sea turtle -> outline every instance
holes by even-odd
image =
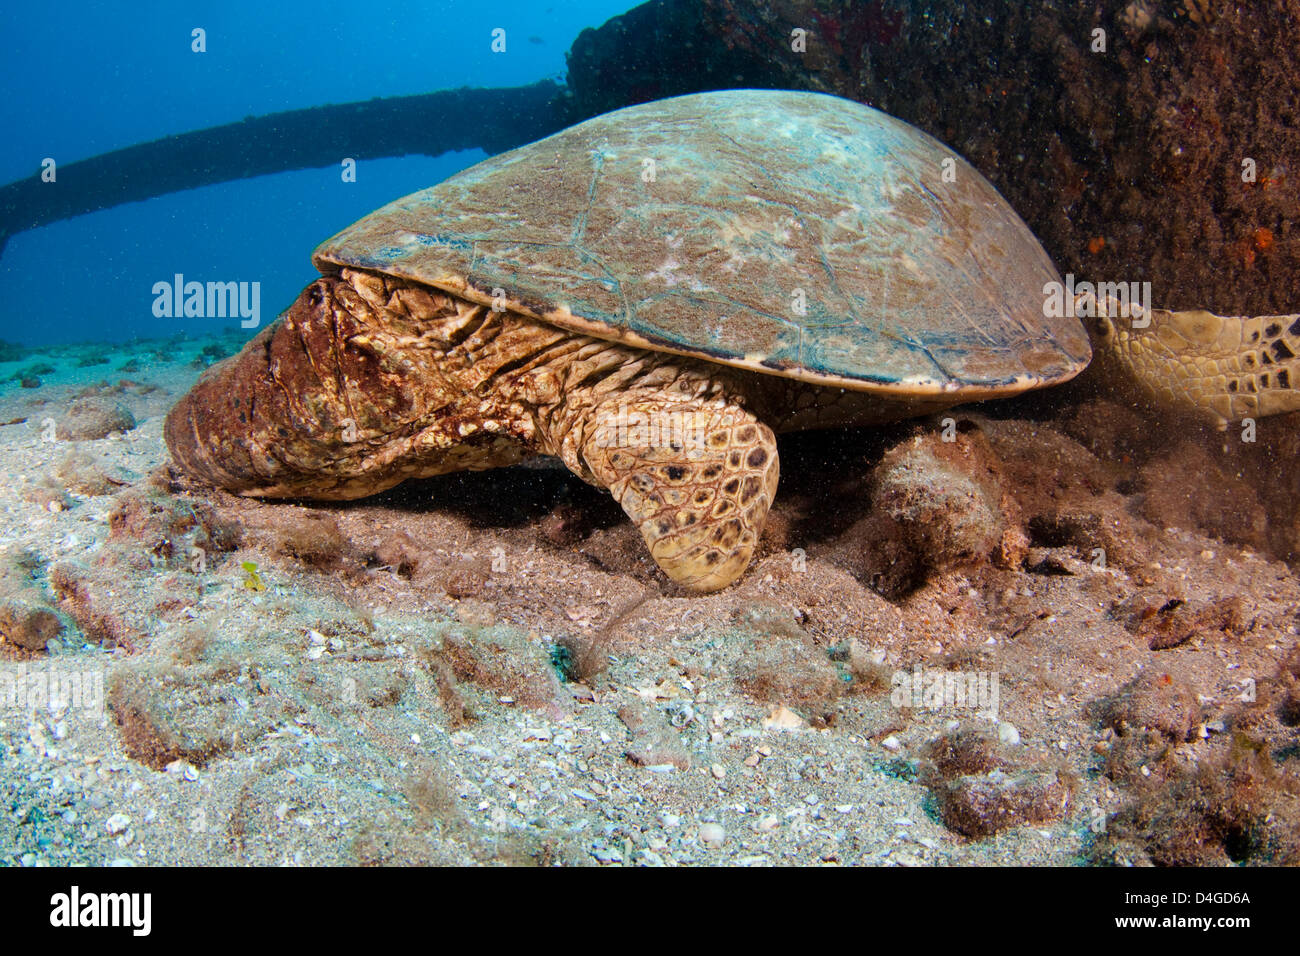
[[[312,259],[322,275],[237,355],[210,369],[168,415],[165,432],[172,455],[186,471],[232,491],[252,496],[350,500],[381,491],[409,478],[510,465],[536,453],[559,456],[576,475],[611,492],[637,525],[660,569],[689,591],[712,592],[739,578],[751,559],[778,485],[777,431],[885,422],[1066,381],[1089,364],[1091,340],[1077,317],[1043,307],[1061,277],[1026,225],[978,172],[927,134],[858,102],[806,92],[737,90],[676,97],[615,111],[478,165],[372,213],[316,248]],[[1296,319],[1228,320],[1201,313],[1157,313],[1153,322],[1101,318],[1096,337],[1114,364],[1154,393],[1225,418],[1289,408],[1291,368],[1267,378],[1259,366],[1300,352]]]

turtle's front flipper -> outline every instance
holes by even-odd
[[[742,574],[750,562],[777,489],[779,467],[774,433],[706,374],[655,361],[654,368],[617,387],[570,388],[539,424],[549,452],[560,456],[583,479],[608,489],[639,528],[656,562],[669,577],[692,592],[711,592],[727,586]]]
[[[1162,405],[1195,413],[1223,427],[1227,422],[1300,410],[1300,315],[1240,317],[1226,317],[1198,310],[1176,312],[1158,309],[1129,318],[1121,317],[1117,303],[1109,299],[1094,322],[1097,363],[1108,368],[1111,379],[1121,387],[1125,378]]]

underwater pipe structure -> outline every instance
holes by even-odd
[[[479,147],[491,155],[541,138],[567,125],[560,104],[566,87],[549,80],[526,86],[494,89],[468,88],[285,111],[167,137],[58,166],[56,184],[43,182],[39,173],[0,187],[0,255],[12,234],[68,218],[177,191],[273,173],[338,164],[343,158],[372,159],[416,154],[431,155]]]
[[[479,148],[492,155],[539,139],[589,117],[638,102],[718,88],[789,85],[772,82],[762,62],[713,44],[700,48],[710,34],[700,19],[706,5],[698,0],[648,0],[598,27],[582,30],[567,55],[568,84],[545,80],[524,87],[466,88],[285,111],[154,140],[57,166],[57,187],[41,180],[40,172],[0,187],[0,256],[10,235],[64,219],[196,187],[292,170],[329,167],[348,157],[360,160],[413,155],[437,156],[450,151]]]

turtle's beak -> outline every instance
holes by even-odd
[[[164,436],[173,459],[186,473],[234,492],[246,492],[267,476],[259,474],[248,440],[250,436],[249,417],[256,409],[249,381],[256,375],[251,367],[259,354],[264,355],[278,326],[277,322],[260,331],[238,355],[222,360],[204,372],[199,381],[171,410],[164,425]]]
[[[305,288],[291,308],[247,343],[240,353],[211,367],[169,413],[163,431],[173,459],[189,474],[239,494],[272,497],[357,497],[340,491],[328,472],[340,459],[341,438],[349,428],[348,402],[339,396],[340,339],[354,323],[348,296],[336,296],[337,278],[321,278]]]

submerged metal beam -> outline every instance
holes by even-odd
[[[58,166],[56,183],[43,183],[38,173],[0,187],[0,253],[12,234],[67,218],[173,192],[279,172],[339,164],[344,158],[371,159],[415,154],[432,155],[479,147],[491,155],[540,138],[565,126],[560,95],[566,88],[550,80],[522,87],[490,89],[467,88],[286,111],[163,138]]]

